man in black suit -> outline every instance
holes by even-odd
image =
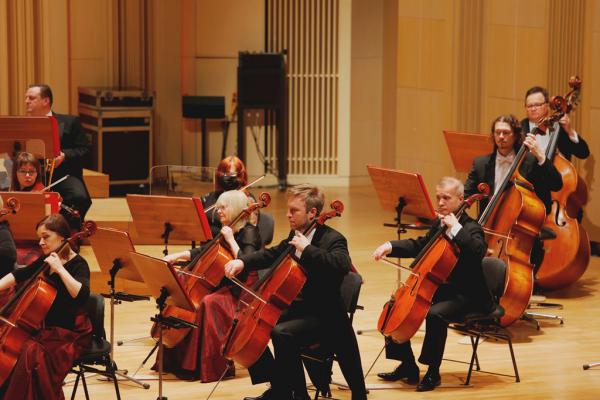
[[[550,129],[554,132],[558,131],[559,136],[557,145],[558,149],[566,159],[570,160],[573,155],[581,159],[586,159],[590,154],[588,145],[582,137],[571,127],[569,115],[566,114]],[[524,133],[532,132],[542,118],[548,116],[549,110],[549,97],[546,89],[538,86],[534,86],[527,91],[525,97],[525,105],[527,117],[521,121],[522,128]],[[541,136],[536,134],[536,138],[540,143],[544,152],[550,140],[550,135]]]
[[[78,116],[57,114],[52,112],[53,96],[50,86],[43,84],[30,85],[26,93],[25,100],[27,116],[54,116],[58,122],[60,138],[60,155],[55,158],[55,168],[52,179],[53,183],[67,175],[67,179],[52,188],[61,194],[64,204],[77,210],[81,218],[75,218],[67,212],[65,216],[72,227],[78,229],[91,205],[91,199],[83,180],[83,160],[90,150],[89,140],[82,130]]]
[[[278,245],[231,261],[225,265],[225,275],[229,277],[237,275],[245,268],[254,269],[268,267],[292,245],[295,249],[292,253],[306,272],[307,280],[300,294],[281,316],[271,334],[275,357],[268,348],[249,371],[254,384],[269,381],[272,387],[259,397],[246,397],[245,400],[309,400],[300,353],[301,347],[320,341],[331,347],[337,356],[340,367],[351,389],[353,400],[366,400],[366,391],[357,341],[341,297],[340,286],[344,277],[352,267],[345,237],[335,230],[325,225],[319,225],[305,236],[303,232],[320,213],[323,207],[324,195],[320,188],[305,183],[288,189],[287,216],[291,230],[289,236]]]
[[[431,391],[442,382],[439,370],[443,356],[447,334],[448,322],[459,320],[468,313],[476,311],[488,312],[493,306],[492,298],[484,280],[481,264],[487,249],[483,231],[480,225],[465,213],[458,217],[454,214],[464,200],[463,184],[454,177],[446,177],[441,179],[436,188],[439,218],[426,235],[418,238],[390,241],[379,246],[373,253],[374,260],[378,260],[387,255],[394,257],[414,257],[430,242],[438,230],[445,229],[446,235],[458,248],[460,253],[456,264],[446,282],[440,285],[433,298],[431,307],[426,318],[426,331],[419,362],[428,365],[428,370],[419,383],[419,370],[414,357],[410,342],[397,343],[386,337],[386,358],[403,361],[393,372],[377,374],[382,380],[393,381],[402,379],[411,384],[417,384],[417,391]]]
[[[519,122],[513,115],[501,115],[492,122],[491,133],[494,144],[494,152],[474,159],[472,168],[465,183],[465,193],[467,197],[477,192],[477,184],[482,183],[489,184],[492,195],[496,192],[510,168],[516,155],[523,144],[529,149],[519,169],[520,174],[531,183],[537,196],[544,204],[548,213],[551,206],[551,198],[550,191],[556,191],[562,189],[562,178],[550,160],[546,158],[544,151],[539,144],[535,135],[529,134],[523,139]],[[488,204],[488,199],[484,199],[479,206],[480,214]]]

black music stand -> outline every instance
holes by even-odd
[[[182,96],[182,116],[185,118],[196,119],[200,119],[202,140],[201,159],[201,166],[208,166],[208,135],[206,123],[206,119],[217,119],[221,120],[225,119],[225,97],[221,96]],[[228,130],[223,132],[223,141],[221,155],[221,159],[225,158],[226,145],[227,145]]]
[[[168,400],[163,396],[162,389],[163,359],[163,345],[162,341],[163,329],[165,327],[172,329],[179,329],[184,327],[197,328],[195,324],[190,323],[174,317],[163,317],[163,310],[167,304],[179,307],[190,311],[194,311],[194,306],[186,294],[172,267],[165,261],[130,251],[130,256],[133,263],[144,280],[153,297],[155,297],[159,312],[150,320],[157,324],[159,329],[158,353],[159,377],[159,394],[156,400]]]
[[[420,174],[367,165],[367,168],[382,208],[396,213],[395,224],[384,224],[384,226],[395,227],[397,231],[397,239],[401,240],[401,234],[406,232],[406,229],[428,230],[431,226],[416,224],[404,224],[401,220],[403,213],[428,220],[434,220],[436,216],[433,206],[422,178]],[[396,384],[381,384],[368,387],[371,389],[406,388],[406,386],[400,386]],[[382,353],[383,348],[367,371],[365,377],[369,374]],[[359,330],[356,334],[363,334],[368,330]]]
[[[201,243],[211,239],[212,235],[201,200],[197,198],[164,196],[138,195],[127,194],[127,202],[131,212],[135,228],[140,238],[154,240],[162,237],[165,247],[162,254],[168,255],[168,247],[169,239],[190,241],[194,248],[196,240]]]
[[[102,296],[110,299],[110,356],[114,363],[114,306],[124,301],[131,302],[141,300],[149,300],[149,296],[143,296],[130,294],[115,291],[116,274],[121,271],[120,278],[138,282],[143,282],[143,280],[132,263],[129,253],[135,250],[128,233],[119,230],[108,228],[98,228],[95,234],[90,237],[90,242],[97,259],[102,272],[110,276],[108,283],[110,290],[108,294],[102,293]],[[126,370],[122,373],[117,370],[116,374],[137,384],[146,389],[150,388],[148,384],[140,381],[128,375]]]

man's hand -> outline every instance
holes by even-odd
[[[391,243],[388,241],[379,246],[373,253],[372,255],[375,260],[378,261],[385,256],[391,253],[392,249]]]
[[[568,115],[569,114],[565,114],[559,121],[560,126],[564,129],[572,140],[573,140],[577,137],[576,136],[570,125],[570,119]]]
[[[439,214],[440,220],[442,225],[447,227],[450,230],[457,224],[459,223],[457,218],[456,217],[453,213],[450,213],[444,216],[440,215]]]
[[[61,151],[59,156],[58,156],[54,159],[55,163],[55,168],[59,167],[63,162],[65,158],[65,154]]]
[[[544,153],[537,142],[536,141],[535,137],[532,133],[528,133],[524,142],[524,144],[536,158],[537,159],[539,164],[543,164],[545,161],[546,157]]]
[[[244,265],[243,261],[238,259],[234,259],[226,263],[224,267],[224,272],[226,277],[229,278],[233,277],[237,275],[244,269]]]
[[[289,244],[295,247],[297,251],[302,252],[303,252],[306,247],[310,244],[309,240],[303,234],[299,232],[296,232],[295,236],[290,240]]]

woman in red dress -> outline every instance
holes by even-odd
[[[194,323],[198,324],[198,329],[192,329],[188,335],[175,347],[171,349],[164,349],[164,370],[173,373],[181,379],[195,380],[199,379],[203,382],[210,382],[218,380],[227,369],[227,376],[233,376],[235,372],[233,364],[222,356],[221,351],[222,344],[232,323],[236,304],[240,294],[240,289],[224,277],[218,288],[212,293],[203,298],[197,311]],[[261,240],[258,228],[250,223],[247,217],[242,218],[234,226],[228,226],[234,218],[246,208],[249,200],[246,194],[240,191],[233,190],[222,193],[218,198],[215,209],[222,226],[221,230],[234,258],[242,254],[249,254],[261,248]],[[174,262],[180,260],[190,261],[202,250],[200,248],[190,250],[165,256],[165,261]],[[254,274],[239,278],[250,285],[257,279],[256,272]]]
[[[25,343],[11,374],[0,390],[0,398],[8,400],[17,399],[43,399],[47,400],[64,399],[62,384],[74,361],[91,342],[92,326],[88,317],[82,310],[90,294],[90,271],[86,261],[71,249],[60,256],[55,252],[64,240],[70,236],[70,228],[63,215],[56,214],[45,217],[36,227],[40,246],[46,257],[26,267],[15,270],[0,280],[0,290],[8,288],[25,281],[46,263],[50,265],[45,277],[57,290],[56,297],[44,321],[43,328]]]

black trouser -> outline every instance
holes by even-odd
[[[73,176],[69,176],[63,181],[56,185],[53,189],[60,193],[63,199],[63,204],[75,209],[80,213],[80,219],[71,215],[63,210],[61,210],[61,214],[63,214],[73,229],[79,230],[81,223],[84,219],[87,212],[91,206],[92,202],[87,189],[83,181],[78,178]]]
[[[423,364],[435,367],[439,367],[442,361],[447,335],[447,327],[449,322],[461,320],[467,313],[479,310],[481,305],[465,296],[459,293],[453,288],[447,285],[441,285],[434,296],[432,305],[426,317],[426,331],[419,362]],[[405,362],[415,361],[410,342],[396,343],[386,337],[386,358],[398,360]]]
[[[273,389],[283,399],[290,398],[292,392],[299,394],[306,393],[306,384],[300,351],[302,347],[317,343],[330,347],[336,355],[343,374],[352,392],[352,400],[366,400],[366,392],[361,363],[357,342],[346,312],[332,313],[325,324],[323,317],[317,317],[301,303],[294,302],[290,307],[281,317],[272,332],[271,336],[275,357],[268,348],[254,365],[250,367],[249,371],[253,384],[270,381]],[[331,340],[323,339],[324,332]],[[331,328],[336,332],[327,332]]]

